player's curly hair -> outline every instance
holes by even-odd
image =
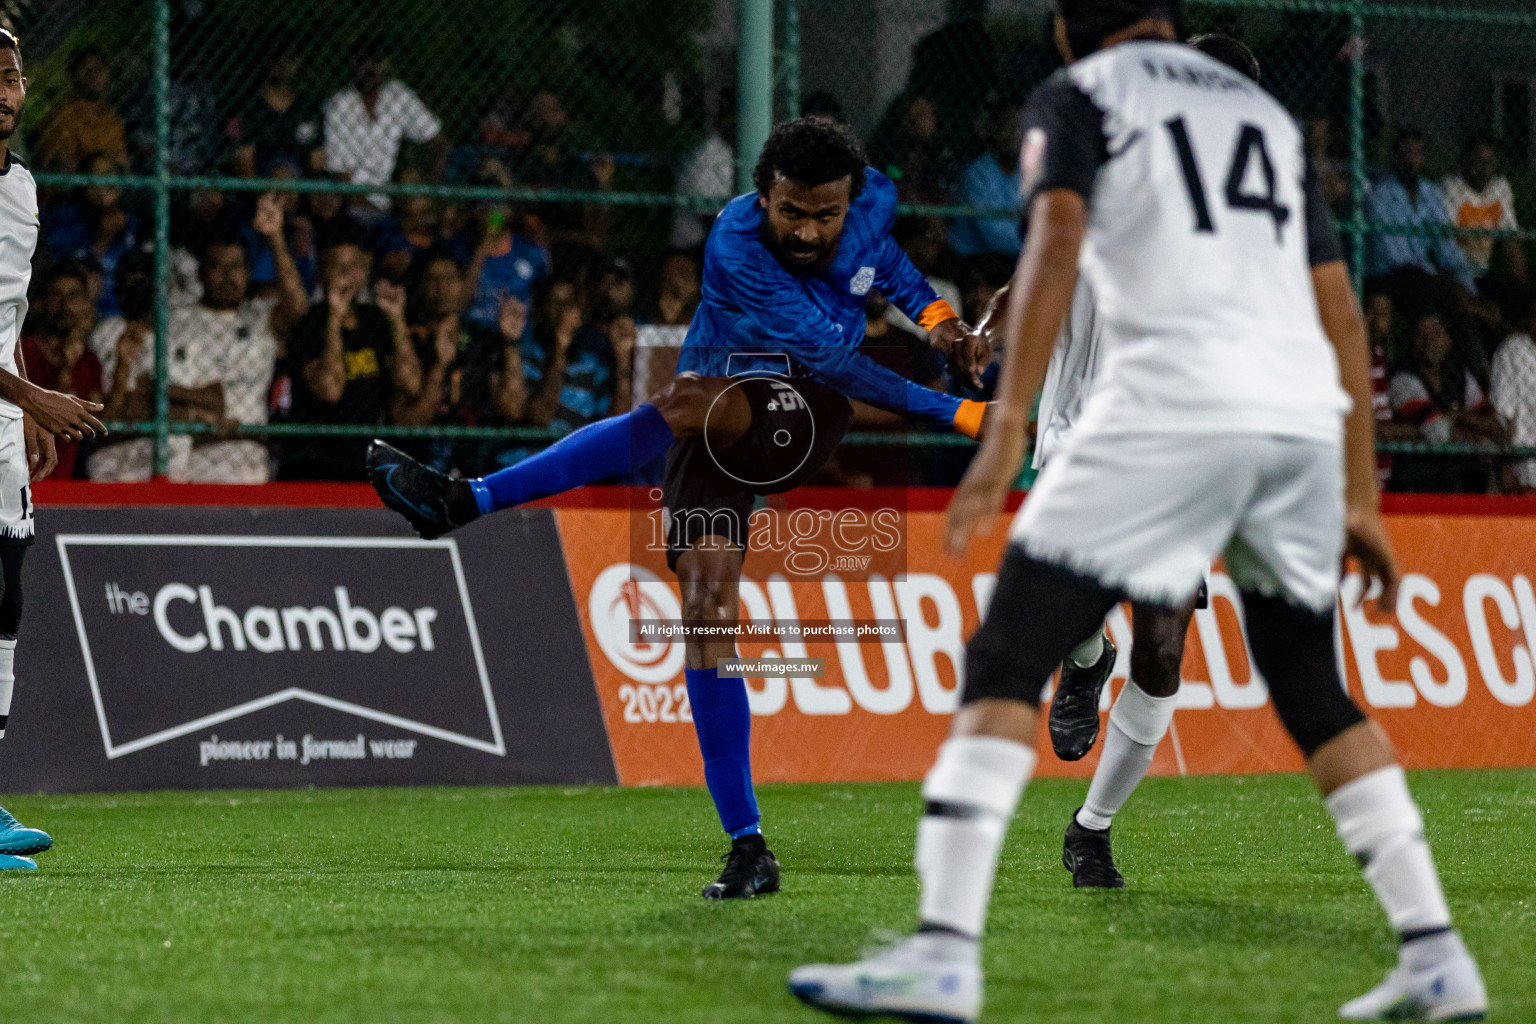
[[[856,199],[864,187],[867,158],[863,145],[848,127],[830,119],[812,115],[776,125],[765,144],[753,173],[753,184],[760,195],[767,196],[778,175],[795,182],[815,186],[847,177],[851,179],[850,200]]]

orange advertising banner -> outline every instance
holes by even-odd
[[[746,562],[740,593],[742,622],[766,623],[805,620],[904,620],[905,642],[803,641],[782,637],[738,640],[742,658],[822,658],[826,669],[821,678],[748,678],[755,777],[762,782],[916,780],[927,770],[957,705],[964,646],[990,599],[1005,536],[1002,523],[961,562],[941,552],[942,511],[901,512],[905,573],[852,572],[860,563],[775,556],[754,546]],[[1536,766],[1536,594],[1536,518],[1490,514],[1397,514],[1387,518],[1405,577],[1395,618],[1361,609],[1359,576],[1346,577],[1341,588],[1337,649],[1349,692],[1388,731],[1406,767]],[[674,638],[631,643],[633,623],[682,619],[678,585],[653,542],[655,509],[558,508],[556,516],[619,779],[629,785],[698,784],[704,780],[684,686],[684,643]],[[1177,713],[1151,769],[1159,775],[1299,771],[1303,762],[1269,706],[1267,687],[1250,666],[1234,586],[1218,565],[1210,573],[1211,606],[1197,613],[1189,633]],[[1121,652],[1103,707],[1126,682],[1131,642],[1129,609],[1114,609],[1107,625]],[[1040,775],[1088,776],[1098,754],[1065,764],[1050,756],[1042,715]]]

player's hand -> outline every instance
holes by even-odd
[[[30,415],[23,415],[23,428],[31,482],[37,482],[49,476],[57,465],[57,451],[54,437],[40,428]]]
[[[1025,453],[1023,430],[997,429],[995,422],[983,439],[949,505],[946,515],[944,541],[946,550],[953,555],[963,555],[973,534],[988,536],[1022,467]]]
[[[929,332],[929,341],[932,346],[945,354],[957,374],[972,387],[981,387],[980,373],[991,360],[991,349],[978,334],[956,316],[934,326]]]
[[[1366,587],[1361,591],[1368,594],[1372,581],[1380,582],[1381,590],[1376,602],[1378,611],[1387,614],[1395,613],[1399,580],[1399,573],[1392,547],[1379,511],[1373,507],[1349,508],[1346,514],[1346,539],[1344,559],[1354,559],[1365,578]]]
[[[282,206],[276,194],[268,191],[258,197],[252,226],[257,233],[269,239],[273,239],[282,235],[284,216]]]
[[[25,412],[31,415],[40,429],[51,435],[74,441],[80,441],[86,437],[107,435],[106,427],[92,414],[102,410],[104,405],[58,392],[36,387],[27,398]]]

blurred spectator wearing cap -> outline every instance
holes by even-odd
[[[736,132],[737,113],[735,93],[723,90],[717,101],[716,112],[706,138],[688,154],[678,172],[676,190],[679,196],[698,198],[729,198],[735,191],[735,163],[733,142]],[[675,212],[668,244],[674,248],[686,249],[702,245],[716,214],[678,208]]]
[[[1020,201],[1021,173],[1019,163],[1021,141],[1020,108],[1008,103],[997,108],[993,115],[988,150],[974,160],[963,173],[957,197],[959,204],[970,207],[1016,211]],[[950,244],[962,256],[995,253],[1016,257],[1021,246],[1018,214],[1014,214],[987,218],[973,217],[955,219],[950,230]]]
[[[471,223],[467,226],[475,245],[465,278],[472,287],[465,319],[484,326],[491,326],[498,322],[505,299],[514,298],[531,308],[534,287],[550,273],[550,259],[542,247],[514,231],[514,209],[506,200],[478,200],[472,206]],[[485,161],[473,184],[491,188],[511,188],[511,178],[497,161]]]
[[[118,171],[126,167],[127,151],[124,121],[108,101],[112,75],[105,52],[96,46],[84,46],[72,52],[68,67],[70,89],[66,98],[49,112],[39,127],[35,145],[38,170],[75,172],[80,170],[86,157],[98,153],[108,155]]]
[[[94,185],[80,190],[79,198],[45,211],[41,234],[41,261],[48,266],[78,260],[88,261],[102,269],[102,283],[97,309],[102,317],[116,316],[119,312],[114,286],[115,272],[120,259],[139,242],[137,218],[122,207],[122,190],[116,186]],[[82,165],[82,173],[111,176],[119,170],[113,157],[104,152],[88,156]]]
[[[380,276],[395,280],[403,280],[411,270],[414,262],[425,255],[442,240],[437,201],[430,195],[412,194],[396,197],[389,216],[379,225],[374,255],[376,271]],[[398,180],[403,184],[425,184],[424,176],[417,169],[408,169],[401,172]]]
[[[299,98],[293,85],[304,62],[296,49],[286,46],[270,60],[259,88],[226,122],[225,133],[232,147],[232,162],[234,174],[251,178],[273,166],[290,164],[304,172],[317,172],[324,169],[320,110]]]
[[[355,184],[386,184],[393,178],[402,140],[433,146],[436,162],[434,177],[440,178],[451,147],[439,120],[408,85],[390,76],[390,62],[378,40],[364,39],[356,45],[353,55],[353,83],[333,95],[324,106],[324,152],[326,169]],[[374,220],[390,206],[384,194],[372,194],[361,211],[366,220]]]
[[[68,264],[55,271],[44,284],[38,304],[28,317],[20,343],[22,358],[29,379],[43,387],[97,402],[102,400],[102,366],[88,343],[95,320],[88,275],[80,264]],[[79,445],[62,439],[57,442],[58,465],[55,472],[61,479],[74,476]]]
[[[581,153],[573,143],[568,114],[558,93],[547,89],[533,95],[525,118],[530,140],[513,172],[518,181],[533,188],[587,191],[612,191],[616,167],[611,155],[599,149],[590,153]],[[556,246],[567,243],[580,247],[603,249],[611,222],[611,207],[607,204],[548,204],[543,207],[551,243]]]
[[[1520,328],[1502,342],[1493,359],[1490,395],[1493,406],[1508,425],[1512,444],[1524,447],[1536,447],[1536,339],[1536,290],[1527,294],[1524,304],[1524,321]],[[1525,459],[1506,466],[1502,485],[1507,492],[1536,493],[1536,459]]]
[[[284,240],[282,207],[273,194],[258,199],[253,225],[267,240],[275,256],[279,286],[277,297],[248,299],[249,267],[245,240],[238,232],[211,240],[198,263],[203,292],[198,304],[173,310],[168,324],[166,374],[173,418],[212,427],[214,435],[176,435],[171,438],[168,476],[174,481],[254,484],[268,481],[271,462],[264,442],[237,438],[241,426],[260,426],[268,422],[268,400],[279,343],[307,308],[307,300]],[[92,480],[144,480],[151,476],[153,445],[147,438],[103,446],[91,456],[88,468]],[[147,370],[153,365],[146,334],[124,330],[110,367],[114,393],[136,376],[148,385]]]
[[[1499,173],[1498,155],[1491,142],[1478,136],[1471,140],[1463,151],[1459,172],[1448,176],[1442,183],[1450,218],[1457,227],[1467,229],[1517,231],[1519,226],[1514,207],[1514,197],[1508,179]],[[1475,275],[1486,277],[1492,268],[1496,239],[1485,235],[1463,234],[1457,238]],[[1524,252],[1519,239],[1508,238],[1500,242],[1509,277],[1522,283],[1526,275]]]

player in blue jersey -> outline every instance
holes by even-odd
[[[867,167],[862,146],[849,130],[824,118],[808,117],[777,126],[754,169],[755,192],[735,198],[718,217],[706,245],[702,300],[687,334],[676,379],[632,412],[586,426],[529,459],[483,478],[455,482],[376,440],[368,451],[369,476],[385,505],[401,513],[422,537],[436,537],[493,511],[628,473],[666,452],[664,503],[669,565],[679,576],[684,619],[693,622],[736,623],[737,588],[748,539],[748,521],[756,495],[787,492],[819,472],[850,426],[850,398],[978,436],[985,406],[919,386],[861,354],[867,293],[873,286],[928,331],[930,343],[948,355],[957,373],[974,378],[991,353],[933,290],[891,237],[897,202],[892,182]],[[734,641],[687,640],[687,686],[710,793],[732,843],[722,875],[702,892],[706,898],[746,898],[779,890],[779,867],[762,834],[749,761],[750,716],[744,679],[717,677],[716,662],[736,657]]]

